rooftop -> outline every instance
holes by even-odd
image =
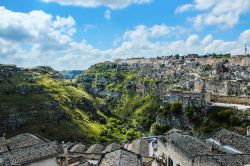
[[[45,143],[45,141],[41,139],[34,135],[26,133],[24,133],[19,135],[18,135],[7,140],[7,143],[10,149],[13,150],[22,148],[31,146]]]
[[[209,158],[215,161],[221,165],[222,166],[242,166],[250,163],[250,154],[219,154],[217,155],[209,155],[201,156],[201,158]]]
[[[87,153],[96,153],[99,154],[97,153],[101,154],[101,153],[104,149],[105,148],[104,145],[99,144],[95,144],[93,145],[92,145],[88,148]]]
[[[221,130],[213,134],[211,137],[212,138],[219,141],[221,143],[225,145],[230,145],[230,146],[235,148],[244,153],[250,153],[250,138],[245,136],[240,135],[236,133],[223,129],[221,129]]]
[[[60,145],[54,142],[51,142],[33,135],[32,134],[24,133],[11,138],[7,140],[6,141],[4,137],[0,138],[0,162],[4,163],[8,161],[13,165],[14,164],[26,164],[30,163],[44,159],[57,156],[58,154],[62,153],[62,150]]]
[[[107,154],[102,158],[100,162],[100,166],[110,166],[108,165],[117,166],[140,166],[142,165],[140,155],[138,155],[132,152],[128,151],[124,149],[120,149]]]
[[[184,135],[181,131],[175,130],[177,131],[171,131],[166,134],[165,138],[166,142],[174,144],[176,147],[180,148],[183,152],[192,157],[194,157],[198,155],[207,154],[209,151],[210,146],[200,140],[199,139],[189,135],[185,134]]]
[[[70,152],[80,153],[84,153],[86,149],[86,145],[80,143],[75,145],[70,149]]]
[[[8,151],[8,149],[5,138],[4,137],[0,137],[0,154],[4,152]]]
[[[102,153],[106,153],[111,152],[117,150],[119,150],[122,146],[120,144],[114,143],[110,143],[112,144],[107,145],[105,149]]]

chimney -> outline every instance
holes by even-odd
[[[250,137],[250,126],[248,126],[247,129],[247,137]]]
[[[208,148],[210,154],[213,154],[215,150],[214,144],[212,143],[213,144],[209,146],[209,150]]]
[[[64,150],[64,155],[65,159],[64,166],[68,166],[68,150],[66,146]]]

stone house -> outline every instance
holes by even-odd
[[[25,133],[16,136],[9,139],[6,139],[2,137],[0,140],[0,164],[1,166],[1,161],[3,162],[7,162],[7,160],[10,165],[18,165],[37,166],[41,166],[45,165],[52,166],[59,166],[61,162],[57,160],[57,156],[63,153],[62,147],[58,144],[55,142],[51,142],[39,136],[32,135],[32,134]]]
[[[250,138],[246,136],[240,135],[236,133],[223,129],[221,129],[213,134],[207,141],[208,143],[214,145],[212,146],[217,146],[220,150],[226,153],[241,154],[250,154]]]
[[[158,148],[156,154],[157,158],[164,163],[169,166],[193,166],[194,162],[193,164],[194,158],[198,155],[200,155],[205,154],[209,152],[209,145],[192,136],[184,134],[181,131],[177,130],[172,130],[167,133],[166,134],[163,139],[159,140],[158,141]]]
[[[181,103],[182,103],[183,108],[187,108],[189,106],[199,107],[203,107],[205,105],[204,94],[199,92],[189,91],[172,90],[170,92],[169,99],[169,103],[173,103],[177,101]]]
[[[205,142],[193,136],[191,136],[179,130],[173,129],[164,135],[163,139],[158,140],[158,148],[156,153],[157,159],[163,162],[168,166],[244,166],[250,163],[250,152],[249,154],[250,147],[249,143],[250,139],[249,137],[243,136],[233,132],[223,129],[215,133]]]
[[[224,81],[223,84],[223,88],[221,89],[220,94],[225,95],[236,95],[236,96],[240,95],[241,90],[240,85],[238,82],[234,81]]]

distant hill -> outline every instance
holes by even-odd
[[[65,79],[70,80],[74,79],[75,78],[79,75],[83,73],[83,71],[81,70],[62,70],[64,71],[59,71],[63,76]]]

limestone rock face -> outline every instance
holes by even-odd
[[[40,94],[44,93],[43,88],[42,86],[38,85],[37,85],[20,84],[16,86],[16,93],[19,94],[23,95],[28,94],[34,93],[35,94]]]
[[[182,128],[180,127],[184,124],[181,122],[185,121],[180,117],[179,118],[175,116],[164,116],[159,114],[158,116],[157,114],[156,120],[156,124],[160,126],[172,126],[174,128]]]

